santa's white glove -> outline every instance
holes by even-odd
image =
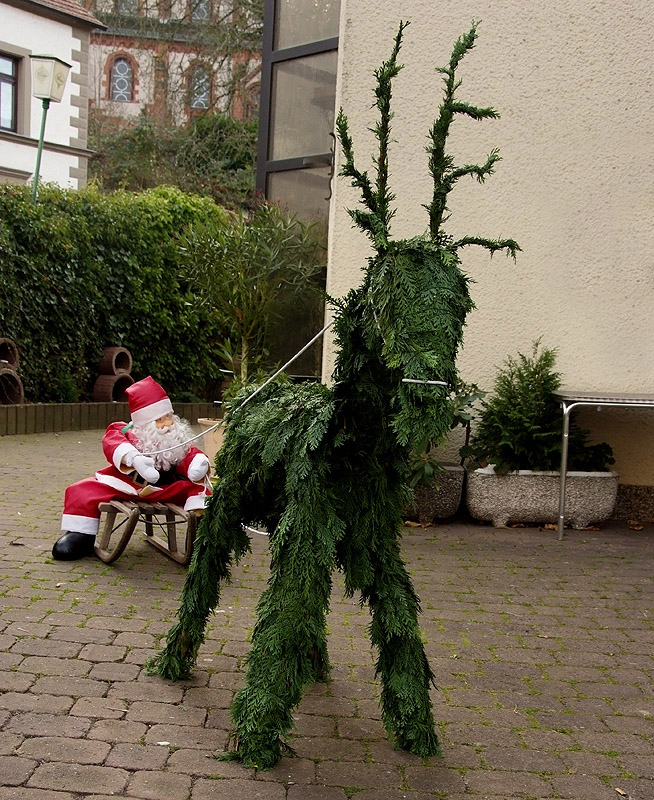
[[[194,482],[197,482],[203,479],[209,471],[210,463],[209,458],[203,454],[197,454],[189,466],[187,474],[189,479]]]
[[[154,468],[154,460],[150,457],[139,454],[133,457],[131,465],[142,478],[150,484],[154,484],[159,480],[160,476],[159,472]]]

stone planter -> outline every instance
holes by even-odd
[[[503,475],[496,474],[491,465],[468,473],[466,500],[468,511],[475,518],[482,521],[491,521],[495,527],[504,527],[511,523],[546,523],[557,524],[559,512],[559,496],[560,476],[559,472],[539,472],[522,470]],[[617,495],[618,475],[614,472],[582,472],[568,471],[566,481],[565,523],[578,530],[610,518],[614,509]]]
[[[446,519],[454,515],[459,507],[461,501],[465,469],[458,465],[445,464],[442,471],[437,474],[435,484],[430,487],[420,484],[414,488],[414,503],[407,509],[406,518],[411,519],[416,519],[425,526],[438,519]]]

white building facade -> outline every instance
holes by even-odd
[[[33,180],[42,114],[42,102],[32,97],[30,55],[52,54],[72,66],[61,103],[51,103],[48,111],[39,180],[55,183],[65,188],[81,188],[86,182],[88,160],[91,154],[87,148],[88,116],[88,59],[90,31],[102,24],[74,0],[0,0],[0,181],[26,184]]]

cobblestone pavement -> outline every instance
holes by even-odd
[[[421,622],[428,654],[440,687],[432,696],[444,747],[444,758],[423,760],[393,749],[381,726],[372,651],[367,638],[368,612],[342,596],[342,582],[337,575],[329,622],[332,681],[309,688],[296,714],[292,743],[298,758],[284,758],[274,770],[259,772],[213,758],[228,744],[228,706],[241,684],[256,602],[267,580],[267,539],[255,535],[252,554],[237,568],[212,619],[193,680],[174,684],[144,674],[143,663],[158,649],[175,615],[185,571],[135,535],[121,558],[111,567],[93,558],[71,563],[53,562],[49,551],[58,533],[63,488],[101,466],[100,431],[0,437],[0,800],[106,800],[118,797],[165,800],[387,800],[549,798],[584,800],[654,800],[654,620],[653,585],[654,526],[636,532],[614,522],[597,531],[568,532],[563,543],[556,542],[556,532],[534,528],[501,530],[463,523],[405,530],[403,550],[423,603]]]

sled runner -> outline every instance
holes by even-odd
[[[190,561],[197,524],[197,516],[193,511],[188,512],[174,504],[150,502],[136,502],[113,500],[99,504],[101,514],[100,525],[95,545],[95,554],[104,562],[109,564],[117,560],[124,551],[139,521],[144,521],[147,542],[178,563],[184,565]]]

